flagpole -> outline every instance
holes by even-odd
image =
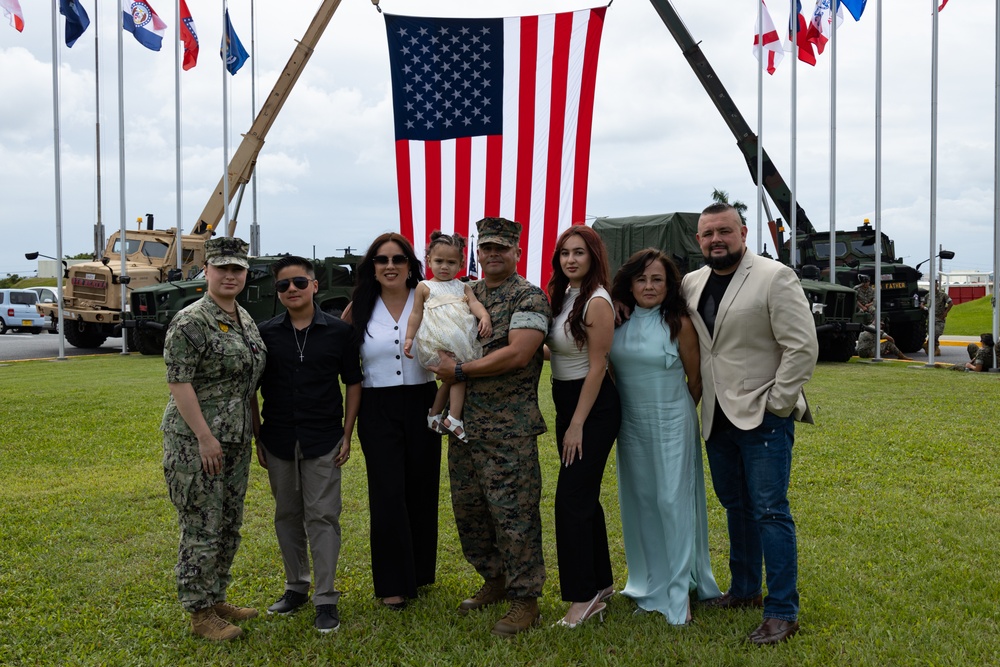
[[[831,68],[830,153],[830,209],[829,213],[830,221],[828,259],[829,257],[829,279],[831,284],[836,284],[836,112],[837,70],[837,42],[836,37],[839,0],[833,0],[831,10]]]
[[[182,219],[182,193],[183,189],[182,162],[181,89],[180,81],[181,63],[183,56],[183,48],[181,37],[180,0],[176,0],[175,5],[175,135],[176,145],[175,149],[176,171],[176,230],[175,235],[176,257],[176,266],[178,270],[182,270],[183,264],[182,232],[183,228]]]
[[[121,259],[119,280],[120,284],[123,313],[128,309],[126,285],[121,279],[127,274],[126,186],[125,145],[124,91],[123,54],[123,37],[124,27],[122,24],[117,31],[118,81],[119,162],[119,191],[120,225],[119,253]],[[127,330],[122,329],[122,355],[128,355]],[[121,19],[126,19],[123,12]]]
[[[799,21],[798,0],[790,0],[790,13],[792,28],[792,55],[791,96],[791,171],[790,175],[791,213],[789,222],[790,228],[790,246],[789,263],[793,268],[797,266],[797,245],[796,241],[797,227],[797,201],[796,194],[797,172],[797,87],[798,35]],[[780,259],[782,249],[778,248],[777,255]]]
[[[251,256],[260,256],[260,232],[258,222],[257,191],[257,169],[254,168],[251,178],[252,206],[252,220],[250,232],[250,250]],[[256,82],[257,78],[256,69],[256,41],[255,0],[251,0],[250,8],[251,12],[251,93],[252,113],[251,124],[256,118],[257,111],[256,100]]]
[[[994,342],[1000,340],[1000,302],[997,295],[998,276],[1000,276],[1000,0],[996,1],[995,57],[995,140],[994,155],[995,159],[994,170],[994,235],[993,294],[993,316],[992,329]],[[994,344],[994,368],[997,368],[997,346]]]
[[[764,7],[763,0],[758,0],[757,43],[758,52],[757,109],[758,116],[757,131],[757,165],[756,169],[757,181],[757,254],[762,254],[762,215],[763,197],[762,174],[763,167],[762,150],[762,141],[763,125],[762,121],[763,109],[763,97],[762,93],[764,62],[765,58],[763,28],[763,11]]]
[[[94,231],[94,254],[95,260],[101,256],[105,247],[105,232],[103,222],[102,206],[101,149],[101,136],[100,123],[101,116],[100,95],[99,22],[100,8],[95,4],[94,18],[95,52],[95,131],[96,135],[95,146],[96,181],[96,219]]]
[[[927,367],[935,367],[935,342],[934,338],[936,314],[936,282],[937,276],[935,259],[936,237],[937,190],[937,149],[938,83],[938,45],[939,35],[938,0],[931,0],[933,5],[932,22],[932,67],[931,90],[930,185],[930,234],[929,245],[930,249],[929,274],[928,327],[927,349],[928,353]]]
[[[223,123],[223,189],[224,215],[221,233],[227,237],[230,222],[229,205],[230,200],[228,167],[229,161],[228,151],[229,147],[228,140],[229,131],[228,114],[228,70],[227,66],[230,54],[230,41],[228,37],[228,25],[226,21],[228,14],[227,1],[223,0],[223,42],[225,46],[222,61]]]
[[[55,217],[56,233],[56,256],[60,263],[63,257],[62,240],[61,174],[60,147],[61,142],[60,131],[60,109],[59,100],[60,78],[60,63],[58,17],[58,0],[52,0],[52,75],[54,128],[53,132],[54,150]],[[59,339],[58,344],[58,360],[66,360],[64,339],[65,325],[63,319],[63,273],[57,261],[57,279],[58,299],[57,310]]]
[[[876,0],[876,58],[875,121],[875,231],[876,239],[875,274],[873,278],[875,286],[875,312],[876,346],[873,361],[877,362],[882,361],[881,352],[881,338],[882,334],[881,323],[881,282],[882,234],[881,230],[882,158],[882,0]]]

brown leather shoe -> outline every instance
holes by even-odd
[[[513,598],[507,614],[496,623],[492,630],[492,634],[501,636],[512,637],[517,634],[540,624],[541,618],[536,598]]]
[[[763,602],[761,594],[748,598],[735,597],[728,591],[721,596],[700,602],[701,605],[708,608],[721,609],[763,608]]]
[[[461,602],[458,610],[460,614],[464,615],[471,611],[495,604],[505,599],[507,594],[505,582],[505,577],[501,576],[484,581],[484,583],[474,596]]]
[[[751,633],[748,638],[751,643],[758,645],[770,645],[784,642],[799,631],[799,623],[796,621],[789,621],[773,618],[765,618],[760,626]]]

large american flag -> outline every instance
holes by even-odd
[[[557,14],[493,19],[424,18],[386,15],[392,81],[401,233],[414,241],[418,251],[432,231],[475,233],[474,222],[484,217],[505,217],[522,223],[520,274],[543,287],[551,272],[550,260],[558,234],[571,224],[583,224],[585,217],[596,69],[606,7]]]

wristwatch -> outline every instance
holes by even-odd
[[[466,382],[467,378],[462,369],[462,363],[457,363],[455,367],[454,372],[455,380],[459,382]]]

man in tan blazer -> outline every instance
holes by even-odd
[[[747,231],[735,209],[726,203],[706,207],[699,220],[697,238],[708,265],[685,276],[682,287],[700,342],[703,391],[701,406],[702,428],[716,495],[727,512],[732,580],[729,591],[709,604],[720,608],[763,607],[763,623],[748,636],[756,645],[782,642],[798,631],[797,553],[795,527],[787,498],[796,421],[813,422],[802,388],[812,375],[817,354],[815,326],[806,297],[792,269],[751,252],[745,242]],[[766,567],[768,597],[761,600],[762,569]]]

